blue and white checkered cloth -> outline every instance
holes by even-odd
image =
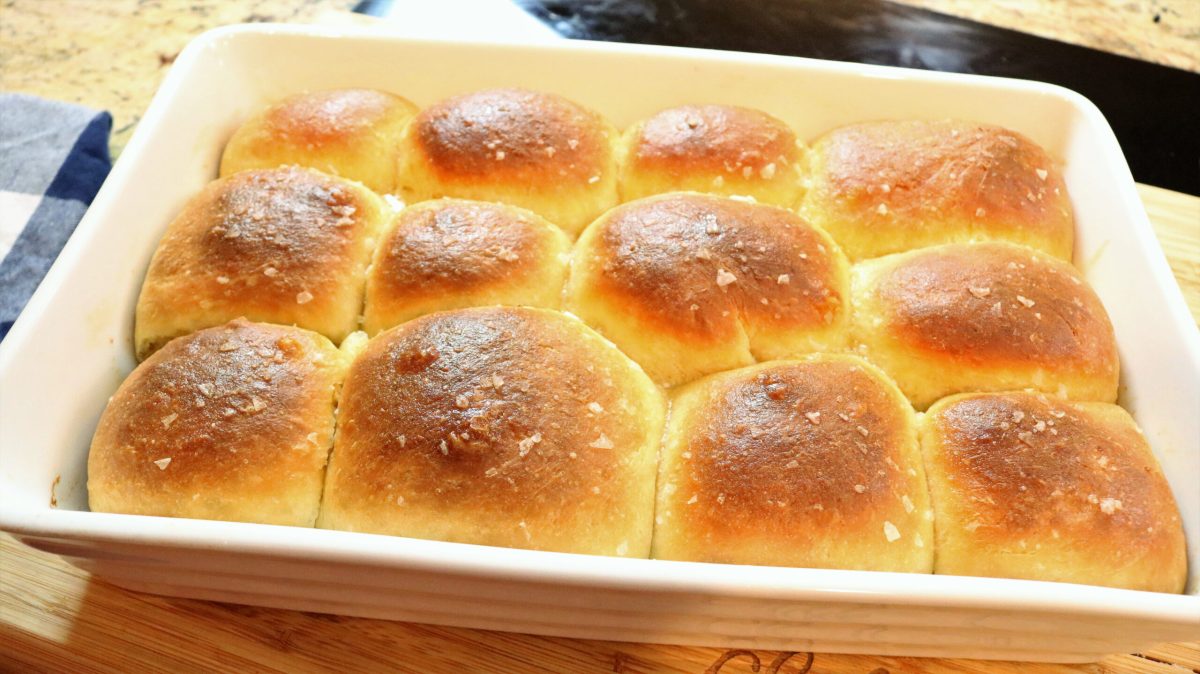
[[[112,121],[110,114],[83,107],[20,94],[0,94],[0,341],[4,337],[91,203],[111,168],[108,144]]]

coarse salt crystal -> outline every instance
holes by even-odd
[[[501,376],[497,374],[493,374],[491,378],[491,384],[494,389],[499,390],[504,384],[504,380]]]
[[[306,437],[307,441],[314,445],[318,445],[318,436],[316,432],[310,432]]]
[[[696,503],[698,500],[698,496],[694,493],[686,503],[687,505],[691,505]]]
[[[165,470],[173,459],[169,457],[165,457],[152,462],[161,470]]]
[[[594,184],[600,181],[600,176],[598,175],[594,175],[589,178],[588,181],[589,184]]]
[[[978,217],[984,217],[986,213],[985,209],[981,207],[979,207],[975,212],[975,216]]]
[[[219,351],[224,352],[229,352],[233,351],[237,349],[237,345],[233,341],[229,340],[222,343],[219,347]]]
[[[1044,169],[1039,168],[1035,171],[1039,179],[1046,180],[1048,175],[1048,171]]]
[[[760,174],[763,179],[770,180],[775,176],[776,172],[776,166],[774,162],[769,163],[760,170]]]
[[[990,288],[984,287],[969,287],[968,289],[971,295],[977,298],[984,298],[989,296],[991,292]]]
[[[904,507],[907,513],[911,513],[916,509],[910,498],[906,495],[902,495],[901,499]]]
[[[506,157],[506,153],[502,150],[496,151],[495,158],[497,160],[504,160]]]
[[[178,413],[172,413],[160,419],[162,424],[163,424],[164,428],[169,428],[174,421],[178,418]]]
[[[540,432],[535,432],[533,435],[523,439],[518,444],[519,456],[523,457],[527,455],[534,445],[542,441],[542,437]]]
[[[313,300],[314,298],[313,294],[308,291],[300,291],[296,296],[296,302],[299,304],[305,304]]]
[[[469,407],[469,398],[465,395],[461,394],[456,397],[455,402],[456,407],[460,409],[465,409]]]
[[[821,415],[819,411],[805,413],[804,415],[812,424],[816,425],[820,425],[820,417]]]
[[[230,279],[225,276],[219,276],[215,278],[217,283],[223,285],[230,283]]]
[[[854,484],[854,491],[857,493],[865,493],[866,489],[865,485],[860,484],[856,484],[855,486]]]
[[[1027,308],[1031,308],[1035,305],[1035,301],[1029,299],[1021,295],[1017,295],[1017,299],[1021,304]]]
[[[442,454],[448,456],[449,451],[448,450],[448,445],[444,439],[439,441],[439,449]]]
[[[886,204],[880,203],[875,211],[880,215],[888,215],[888,208]]]
[[[869,430],[866,428],[862,426],[857,426],[857,430],[862,436],[867,437],[869,436]]]
[[[789,469],[794,469],[799,467],[798,460],[792,459],[787,463],[785,467]]]
[[[719,287],[724,287],[733,283],[737,280],[735,275],[723,269],[719,269],[716,278],[716,282]]]
[[[601,449],[612,449],[614,446],[611,440],[602,432],[598,438],[589,444],[590,447]]]
[[[885,521],[883,527],[885,536],[888,542],[893,542],[901,538],[901,535],[896,526],[889,521]]]
[[[604,411],[603,407],[596,402],[588,402],[587,407],[592,413],[596,414],[600,414]]]
[[[1122,503],[1120,499],[1104,498],[1099,503],[1100,510],[1104,513],[1110,515],[1114,513],[1122,508]]]
[[[790,274],[780,274],[777,278],[777,284],[781,285],[790,283]]]
[[[627,554],[628,550],[628,544],[626,541],[622,541],[616,548],[616,554],[619,556],[623,556]]]

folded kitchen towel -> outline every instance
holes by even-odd
[[[5,336],[94,198],[111,168],[108,143],[112,120],[109,113],[21,94],[0,93],[0,341]]]

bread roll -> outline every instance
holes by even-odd
[[[343,89],[299,94],[284,99],[245,121],[232,136],[223,153],[220,170],[221,177],[252,169],[274,168],[283,165],[301,165],[360,182],[381,194],[395,190],[398,142],[404,127],[418,110],[410,101],[385,92],[367,89]]]
[[[947,394],[970,391],[996,391],[1030,388],[1077,400],[1115,402],[1119,377],[1119,361],[1113,329],[1103,305],[1076,270],[1068,264],[1020,246],[997,242],[977,244],[951,244],[885,257],[856,265],[853,274],[854,322],[853,333],[862,353],[889,373],[919,410]]]
[[[611,210],[586,230],[576,245],[564,305],[612,340],[662,385],[675,385],[712,372],[766,360],[841,347],[844,339],[848,268],[844,256],[828,236],[785,209],[693,193],[674,193],[631,202]]]
[[[371,335],[421,315],[447,309],[498,304],[559,308],[571,242],[561,230],[530,211],[502,204],[447,199],[424,202],[404,209],[377,249],[367,278],[364,329]]]
[[[172,338],[242,316],[258,321],[295,325],[319,332],[337,343],[356,328],[362,305],[365,273],[380,231],[394,213],[381,199],[361,185],[307,169],[290,167],[243,172],[211,183],[189,202],[169,227],[155,253],[143,285],[136,312],[135,338],[138,358],[144,358]]]
[[[878,369],[851,355],[814,355],[798,361],[776,361],[707,377],[674,391],[660,469],[653,554],[654,558],[748,564],[930,573],[933,562],[933,526],[912,409],[894,384]]]
[[[1071,403],[1029,393],[963,394],[938,401],[921,421],[922,444],[936,518],[937,540],[936,573],[1057,581],[1165,592],[1182,592],[1186,581],[1187,566],[1180,514],[1156,460],[1132,418],[1121,407],[1100,403]]]
[[[109,401],[93,439],[88,462],[88,499],[92,511],[306,526],[313,526],[318,513],[326,462],[334,430],[334,400],[345,369],[345,359],[326,338],[305,330],[238,320],[174,340],[137,367]]]
[[[401,143],[399,178],[402,194],[409,203],[444,196],[502,202],[526,208],[548,219],[573,237],[598,215],[617,203],[617,174],[614,151],[618,135],[610,123],[596,113],[556,95],[519,89],[494,89],[452,97],[423,110],[405,130]]]
[[[518,548],[637,557],[647,557],[651,540],[656,452],[664,421],[664,402],[659,392],[635,364],[575,318],[554,311],[530,308],[496,307],[441,312],[416,319],[375,337],[349,370],[339,411],[339,429],[329,471],[319,527]]]
[[[664,110],[630,127],[623,135],[620,151],[622,201],[627,201],[666,192],[688,190],[718,194],[751,196],[761,202],[787,207],[794,207],[800,194],[799,163],[803,152],[790,128],[781,121],[761,111],[730,105],[686,105]]]
[[[834,130],[817,140],[808,154],[805,169],[808,186],[799,214],[829,232],[853,261],[944,243],[1001,240],[1027,245],[1069,262],[1072,258],[1074,237],[1073,211],[1057,164],[1043,149],[1024,136],[1002,128],[964,121],[888,121],[853,125]]]

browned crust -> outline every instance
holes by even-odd
[[[894,505],[897,491],[906,491],[909,477],[901,472],[905,446],[915,447],[912,410],[896,391],[858,361],[849,357],[801,361],[782,361],[768,368],[756,368],[744,377],[719,378],[693,416],[696,425],[686,430],[685,476],[678,488],[680,494],[699,493],[705,496],[686,508],[690,528],[710,534],[713,540],[744,540],[748,533],[794,543],[825,538],[833,531],[874,528],[873,521]]]
[[[1045,230],[1047,235],[1060,235],[1063,228],[1073,228],[1071,210],[1064,182],[1056,164],[1040,146],[1019,133],[998,127],[957,120],[924,121],[908,120],[867,123],[844,127],[828,133],[815,144],[813,152],[820,155],[829,194],[845,212],[857,212],[868,222],[893,227],[907,222],[920,225],[926,220],[953,217],[969,220],[1017,222],[1024,228]]]
[[[739,320],[765,326],[823,327],[832,323],[845,301],[833,248],[826,236],[789,211],[779,208],[693,193],[677,193],[630,202],[609,212],[594,226],[602,228],[594,240],[600,272],[596,281],[599,292],[615,299],[624,308],[655,329],[694,341],[723,341],[738,331]]]
[[[556,260],[547,260],[555,237],[553,226],[531,212],[501,204],[474,201],[446,199],[420,204],[402,212],[393,228],[382,243],[371,273],[374,294],[393,300],[414,297],[427,297],[443,292],[462,292],[509,284],[534,274],[540,264],[561,264]]]
[[[973,394],[938,404],[928,415],[940,441],[932,448],[961,507],[968,509],[971,522],[958,523],[977,539],[1020,539],[1075,534],[1100,543],[1118,541],[1126,553],[1167,548],[1179,534],[1179,514],[1171,493],[1146,442],[1127,415],[1111,416],[1094,413],[1099,404],[1077,405],[1029,393]]]
[[[1118,359],[1112,326],[1100,300],[1070,265],[1024,248],[1002,243],[944,245],[912,253],[879,275],[872,290],[881,302],[891,334],[916,348],[975,365],[996,366],[1033,363],[1054,368],[1073,367],[1099,371],[1116,369]]]
[[[598,114],[557,95],[520,89],[494,89],[470,93],[443,100],[423,110],[413,121],[413,136],[426,164],[441,178],[457,179],[487,176],[493,181],[500,175],[504,180],[515,182],[527,180],[545,184],[557,181],[586,182],[604,169],[611,156],[611,139],[607,136],[605,124]]]
[[[730,105],[686,105],[664,110],[644,121],[630,148],[628,161],[640,169],[660,170],[676,174],[699,170],[715,173],[728,173],[737,178],[764,177],[764,172],[782,172],[800,156],[794,133],[781,121],[761,111]]]
[[[365,268],[370,253],[361,242],[378,228],[381,215],[378,198],[359,185],[297,166],[272,169],[244,171],[209,184],[188,203],[169,228],[154,255],[139,300],[146,311],[187,311],[186,304],[194,302],[204,311],[222,306],[230,318],[242,314],[284,322],[300,322],[299,317],[340,311],[346,284],[357,266]]]
[[[289,97],[267,109],[262,116],[263,131],[268,136],[293,145],[313,149],[353,141],[373,130],[381,122],[393,115],[407,116],[415,113],[416,108],[407,100],[389,93],[368,89],[340,89],[299,94]]]
[[[340,362],[338,353],[329,342],[307,330],[235,320],[223,326],[207,329],[172,341],[141,364],[121,385],[102,415],[92,445],[89,463],[89,486],[93,494],[93,508],[102,503],[136,501],[141,493],[150,504],[161,503],[166,495],[206,498],[238,498],[239,490],[287,489],[280,481],[299,471],[317,475],[324,464]],[[325,438],[312,440],[309,433],[323,430]]]
[[[581,502],[606,503],[624,511],[630,486],[623,476],[622,455],[646,443],[645,419],[652,415],[643,394],[629,379],[641,375],[609,345],[594,336],[584,339],[584,325],[557,312],[525,308],[495,307],[437,313],[410,321],[373,339],[350,369],[343,393],[334,461],[337,468],[329,489],[339,491],[338,501],[392,508],[398,492],[409,506],[491,513],[510,519],[514,513],[534,514],[546,521],[571,521]]]

